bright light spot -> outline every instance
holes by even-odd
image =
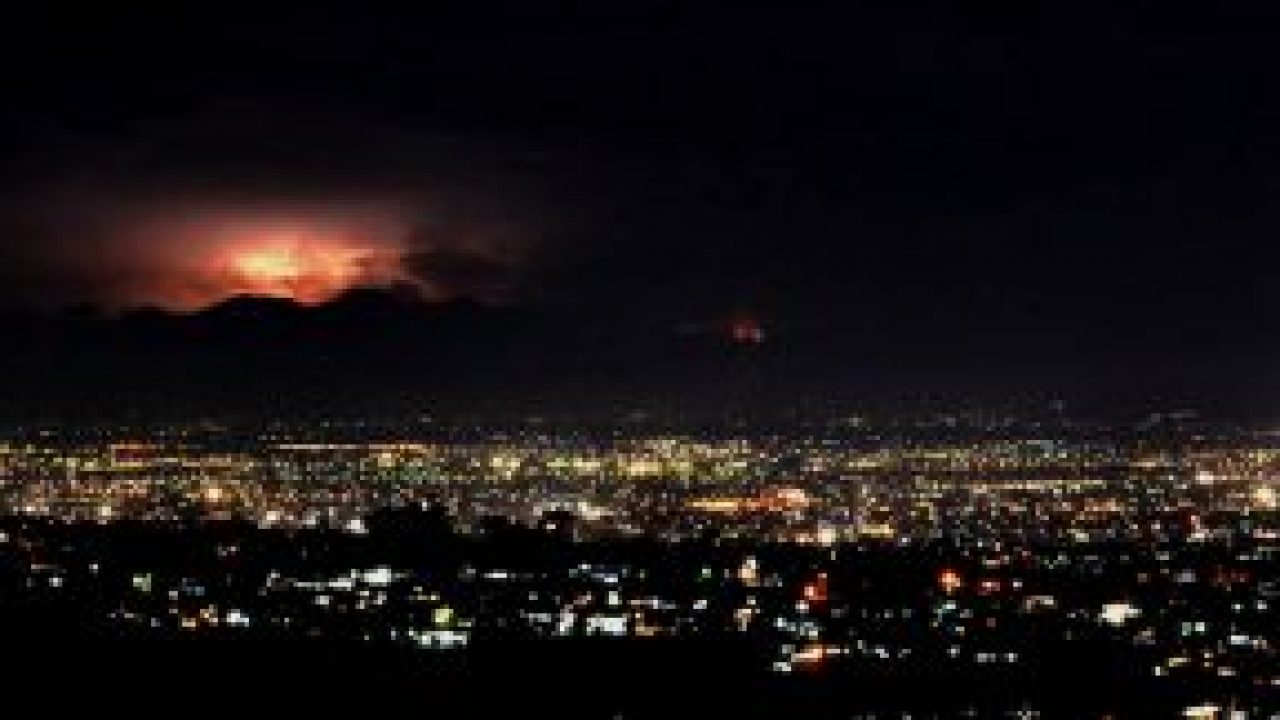
[[[259,244],[231,250],[226,261],[226,272],[232,293],[286,297],[305,303],[321,302],[359,283],[367,274],[374,259],[370,251],[333,242],[302,238],[281,241],[268,238]]]
[[[586,617],[585,633],[591,635],[622,636],[626,634],[628,621],[626,615],[601,614]]]
[[[1127,602],[1116,602],[1103,605],[1099,615],[1100,620],[1107,624],[1118,627],[1137,617],[1141,614],[1139,609]]]
[[[251,623],[249,616],[239,609],[232,609],[227,611],[224,618],[224,623],[229,626],[236,627],[248,627]]]
[[[136,574],[132,577],[131,582],[134,588],[138,591],[144,593],[149,593],[152,588],[152,576],[148,573],[146,574]]]
[[[1252,493],[1252,500],[1254,505],[1261,509],[1276,509],[1278,504],[1278,497],[1275,487],[1266,485],[1262,485],[1255,488]]]
[[[1218,705],[1213,703],[1205,703],[1185,708],[1182,712],[1182,717],[1194,720],[1209,720],[1220,717],[1222,708]]]
[[[938,576],[938,582],[943,591],[949,594],[957,591],[964,585],[963,580],[959,573],[953,569],[943,569]]]
[[[289,248],[279,247],[268,247],[251,250],[234,259],[234,266],[245,278],[267,284],[280,284],[294,282],[301,272],[301,265],[296,252]]]
[[[835,544],[839,538],[839,534],[836,528],[829,526],[822,526],[817,530],[816,537],[818,544],[829,547]]]
[[[447,606],[440,606],[435,609],[432,614],[433,624],[438,627],[447,627],[452,623],[454,616],[453,610]]]
[[[365,571],[362,578],[363,582],[371,586],[385,586],[390,584],[395,576],[392,570],[387,567],[378,567]]]

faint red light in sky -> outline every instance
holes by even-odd
[[[751,317],[739,317],[732,321],[730,328],[730,336],[735,342],[747,344],[759,344],[765,340],[765,333],[763,328],[757,320]]]

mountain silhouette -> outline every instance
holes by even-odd
[[[13,313],[0,318],[0,331],[12,339],[0,359],[2,412],[25,417],[108,416],[121,412],[182,416],[230,412],[262,414],[403,412],[442,408],[459,412],[535,410],[558,406],[618,408],[663,397],[687,399],[717,384],[732,386],[734,377],[750,378],[744,355],[760,355],[760,348],[743,349],[718,336],[691,335],[664,328],[587,321],[548,310],[487,304],[467,299],[433,302],[400,288],[356,288],[318,305],[304,305],[280,297],[236,296],[193,313],[141,307],[114,313],[79,307],[43,317]],[[744,388],[733,386],[726,391],[741,396]]]

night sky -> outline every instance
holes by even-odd
[[[458,403],[579,399],[591,405],[848,402],[1059,402],[1101,412],[1187,405],[1274,418],[1280,398],[1280,343],[1274,327],[1280,210],[1280,89],[1273,17],[1244,11],[1183,13],[1168,4],[984,3],[960,11],[953,3],[480,3],[412,11],[171,9],[16,17],[3,30],[4,114],[0,118],[0,305],[25,342],[6,344],[4,399],[37,409],[51,387],[71,398],[93,389],[107,406],[154,395],[196,407],[246,376],[265,387],[286,376],[313,394],[434,401],[447,386]],[[292,300],[242,308],[244,295]]]

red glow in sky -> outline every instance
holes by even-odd
[[[216,271],[225,278],[225,292],[230,295],[248,294],[291,298],[302,303],[320,303],[356,285],[394,273],[397,256],[364,248],[324,242],[320,239],[297,238],[277,239],[265,237],[260,239],[249,239],[243,245],[228,248],[213,260]]]
[[[743,316],[733,320],[730,325],[729,334],[733,341],[744,344],[759,344],[765,340],[765,333],[763,328],[757,320],[748,316]]]
[[[425,300],[442,301],[462,297],[503,302],[529,247],[524,226],[504,221],[496,222],[484,214],[453,211],[442,200],[438,209],[429,198],[352,200],[338,198],[276,203],[269,198],[193,199],[75,202],[73,197],[63,204],[78,211],[49,219],[43,233],[50,241],[31,251],[29,264],[47,273],[40,293],[51,303],[90,300],[112,309],[143,306],[193,312],[234,297],[248,295],[287,298],[302,304],[322,304],[354,288],[393,287],[412,289]]]
[[[150,303],[183,310],[200,308],[234,296],[251,295],[288,298],[304,304],[322,303],[353,287],[413,283],[403,269],[403,229],[390,218],[354,215],[265,217],[217,215],[165,222],[148,229],[144,236],[155,272],[148,273],[130,293]]]

